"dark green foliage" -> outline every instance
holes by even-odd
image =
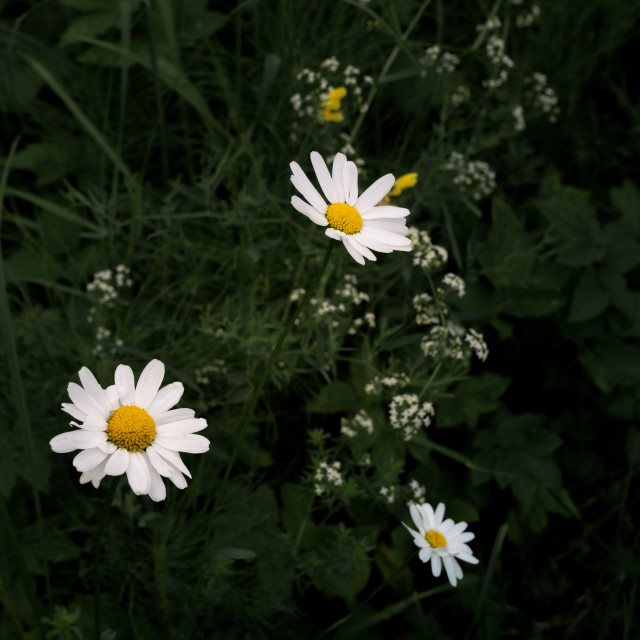
[[[0,425],[0,638],[89,638],[93,632],[93,536],[106,488],[80,484],[70,455],[53,454],[47,442],[68,427],[66,386],[85,365],[107,386],[117,365],[126,362],[138,373],[155,356],[167,365],[166,382],[183,381],[183,404],[208,420],[209,453],[183,457],[193,476],[183,493],[169,484],[165,503],[134,495],[122,479],[102,544],[102,620],[120,638],[314,638],[327,629],[337,638],[633,638],[638,636],[638,470],[640,462],[640,216],[637,5],[626,0],[539,1],[540,16],[527,28],[517,23],[537,3],[496,2],[500,25],[494,32],[476,29],[490,18],[493,4],[410,0],[253,2],[60,0],[45,2],[0,1],[0,170]],[[361,158],[360,191],[383,173],[419,173],[418,184],[392,200],[412,211],[408,221],[449,253],[448,260],[424,270],[412,262],[419,252],[384,255],[360,269],[339,246],[316,292],[280,351],[227,483],[222,481],[247,404],[276,340],[320,266],[327,241],[321,230],[291,208],[288,163],[295,159],[311,175],[310,150],[331,156],[348,142],[350,159]],[[464,578],[454,590],[414,556],[407,503],[420,497],[433,505],[444,501],[448,517],[469,522],[479,566],[464,565]],[[323,88],[299,75],[306,68],[342,84],[347,64],[361,69],[343,102],[341,122],[319,120]],[[403,393],[435,407],[432,423],[406,438],[390,417],[392,400]],[[131,283],[120,287],[111,306],[87,288],[98,271],[128,266]],[[491,32],[502,37],[513,64],[505,81],[491,90],[500,68],[485,53]],[[461,59],[450,72],[425,58],[425,49],[436,45]],[[495,186],[479,166],[465,177],[451,166],[454,152],[495,172]],[[541,73],[558,99],[557,110],[540,102],[534,74]],[[447,271],[465,279],[464,297],[443,281]],[[485,337],[490,357],[470,346],[471,330]],[[457,344],[455,329],[438,342],[431,329],[452,326],[466,336]],[[311,115],[296,111],[290,99],[300,93]],[[334,73],[320,67],[332,55],[341,63]],[[523,107],[525,129],[517,128],[516,107]]]

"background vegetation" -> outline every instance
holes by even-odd
[[[0,4],[2,207],[0,421],[0,636],[8,638],[81,638],[92,636],[93,534],[107,486],[80,485],[69,455],[53,455],[47,442],[68,426],[59,406],[81,366],[88,366],[106,386],[121,361],[139,371],[155,356],[166,362],[168,379],[185,383],[184,404],[208,420],[209,453],[185,458],[194,478],[184,492],[170,485],[165,503],[156,504],[120,485],[103,540],[104,638],[313,638],[349,614],[333,635],[340,638],[638,637],[638,472],[640,457],[640,194],[637,172],[640,142],[638,6],[625,0],[455,2],[407,0],[247,0],[243,2],[100,0],[3,0]],[[290,207],[289,161],[311,172],[310,150],[330,156],[342,148],[359,161],[361,189],[382,174],[418,172],[418,184],[393,199],[412,211],[408,221],[449,253],[446,264],[413,264],[430,249],[424,234],[413,253],[393,253],[361,268],[338,246],[329,270],[278,358],[227,484],[220,483],[237,439],[243,409],[301,289],[309,286],[328,243],[322,232]],[[402,526],[409,499],[446,503],[449,516],[469,522],[479,566],[465,566],[465,577],[455,590],[414,557],[411,539]],[[413,393],[436,409],[432,424],[407,441],[389,422],[389,403],[399,393]],[[490,349],[485,361],[439,337],[430,356],[420,348],[434,326],[447,328],[445,315],[465,332],[479,331]],[[321,118],[323,80],[348,89],[335,122]],[[431,295],[430,325],[416,323],[415,295]],[[95,275],[109,268],[116,297],[105,301]],[[467,283],[464,297],[440,284],[445,273],[458,274]],[[341,485],[319,470],[322,461],[339,472]],[[129,270],[119,286],[114,271],[119,264]]]

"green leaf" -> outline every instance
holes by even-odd
[[[64,46],[72,43],[82,37],[94,37],[102,34],[118,25],[119,19],[117,2],[111,5],[107,4],[103,4],[102,11],[88,15],[82,16],[69,23],[69,25],[61,37],[61,45]]]
[[[609,296],[598,280],[596,269],[588,269],[582,273],[575,290],[572,299],[569,313],[568,322],[583,322],[598,316],[606,309],[609,304]]]
[[[436,423],[439,428],[454,427],[464,422],[471,429],[476,427],[480,415],[494,411],[499,405],[498,399],[504,393],[510,382],[509,378],[490,373],[486,373],[481,375],[472,377],[461,382],[456,388],[452,397],[441,399],[436,406]]]
[[[605,245],[604,238],[597,219],[595,210],[587,203],[585,198],[574,190],[563,188],[559,193],[548,199],[536,201],[536,205],[549,224],[546,240],[554,247],[556,254],[556,260],[561,264],[574,267],[583,266],[589,266],[601,260],[605,252]]]
[[[637,236],[640,236],[640,192],[636,186],[629,180],[625,180],[621,187],[613,187],[610,191],[610,198],[612,203],[621,214],[623,220],[633,229]]]
[[[606,267],[621,273],[626,273],[640,265],[640,244],[629,232],[628,226],[620,222],[611,222],[606,225],[604,230],[607,244],[604,263]]]
[[[611,337],[599,339],[590,350],[583,353],[578,357],[580,361],[590,374],[595,384],[604,392],[610,392],[616,385],[627,386],[640,384],[640,349],[632,344],[626,343]]]
[[[332,413],[347,412],[355,410],[360,407],[360,400],[351,385],[340,381],[334,381],[323,387],[316,397],[307,403],[307,411],[314,413]]]
[[[625,450],[630,465],[634,465],[640,461],[640,429],[630,427],[627,432],[626,445]]]
[[[212,560],[248,560],[256,557],[256,553],[253,551],[248,549],[232,548],[224,548],[220,549],[216,549],[211,556]]]
[[[504,288],[512,286],[522,286],[530,274],[536,258],[534,245],[524,229],[523,223],[509,207],[500,199],[494,198],[492,202],[492,223],[487,242],[478,252],[478,258],[486,275],[496,288]]]

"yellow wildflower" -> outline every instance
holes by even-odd
[[[393,187],[389,195],[392,196],[396,196],[400,195],[403,190],[415,186],[417,182],[418,177],[418,173],[409,173],[403,175],[396,179]]]
[[[323,97],[322,102],[321,117],[328,122],[339,122],[343,120],[343,114],[339,111],[341,107],[341,101],[347,93],[347,89],[344,87],[338,87],[326,93]]]

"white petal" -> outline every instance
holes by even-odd
[[[344,244],[350,243],[353,249],[365,257],[372,261],[376,261],[377,257],[365,246],[357,240],[357,238],[353,235],[343,239]]]
[[[431,557],[431,566],[434,577],[439,577],[442,567],[442,562],[440,556],[435,553],[433,553]]]
[[[454,563],[457,564],[454,558],[447,556],[442,559],[447,576],[450,583],[454,588],[457,583],[457,578]]]
[[[182,489],[186,488],[187,482],[183,475],[178,471],[174,471],[170,478],[170,479],[177,488]]]
[[[330,238],[336,240],[341,241],[345,234],[331,227],[325,229],[325,235]]]
[[[342,239],[344,247],[354,260],[363,266],[365,263],[365,261],[361,254],[349,243],[344,239]]]
[[[336,190],[336,198],[335,202],[345,202],[344,175],[344,166],[348,160],[343,153],[337,152],[334,158],[332,168],[332,177]]]
[[[79,377],[82,383],[82,385],[85,389],[103,409],[106,412],[110,411],[110,406],[105,391],[98,382],[93,374],[87,367],[83,367],[79,372]]]
[[[93,415],[89,415],[91,416],[87,416],[83,423],[77,426],[84,429],[92,431],[106,431],[107,427],[107,421],[104,417]],[[72,422],[71,424],[77,425]]]
[[[393,247],[402,246],[411,246],[412,242],[409,238],[384,230],[378,229],[374,223],[363,228],[359,235],[364,232],[366,236],[385,243]]]
[[[105,472],[106,460],[105,460],[96,467],[90,471],[83,473],[80,477],[80,483],[83,484],[91,482],[95,488],[99,488],[100,482],[105,476]]]
[[[440,526],[439,528],[439,532],[443,535],[445,535],[448,539],[450,536],[450,529],[452,529],[454,525],[454,521],[452,519],[448,518],[449,519],[444,520]]]
[[[91,448],[83,450],[74,457],[73,464],[78,471],[83,472],[91,471],[105,460],[108,455],[98,448]]]
[[[328,222],[325,215],[319,212],[309,204],[294,194],[291,199],[292,206],[299,212],[308,217],[311,221],[320,226],[327,226]]]
[[[429,531],[434,529],[434,514],[432,506],[428,503],[424,503],[426,504],[421,505],[421,513],[423,521],[423,529],[425,533]]]
[[[158,473],[165,477],[170,477],[175,469],[175,467],[161,456],[152,445],[145,450],[148,460]]]
[[[464,532],[455,537],[455,542],[458,543],[465,543],[470,541],[474,539],[475,538],[475,534],[471,532]]]
[[[137,383],[134,398],[134,404],[139,407],[145,409],[149,406],[154,399],[162,382],[165,371],[164,365],[161,361],[154,359],[146,365]]]
[[[400,218],[394,219],[385,218],[387,219],[379,219],[375,220],[375,224],[373,225],[373,221],[367,221],[364,223],[361,231],[370,226],[374,226],[378,229],[381,230],[389,231],[398,235],[405,236],[409,235],[409,230],[405,223],[405,220]]]
[[[194,433],[202,430],[207,427],[207,423],[206,419],[200,418],[193,418],[185,420],[179,421],[157,426],[157,434],[170,435],[174,434],[177,435],[184,433]]]
[[[132,369],[127,365],[120,364],[116,369],[114,378],[116,387],[117,387],[122,405],[134,405],[135,385],[135,381]]]
[[[121,407],[123,404],[120,399],[120,395],[118,387],[114,384],[107,387],[106,392],[107,399],[111,412]]]
[[[465,530],[468,526],[466,522],[461,521],[450,528],[450,529],[447,533],[447,538],[458,538]]]
[[[372,220],[389,218],[390,219],[405,218],[410,212],[408,209],[394,206],[378,206],[360,213],[363,220]]]
[[[360,213],[365,212],[369,209],[376,206],[392,188],[395,181],[393,174],[387,174],[377,180],[361,194],[356,203],[355,207]]]
[[[178,409],[173,409],[154,416],[154,420],[157,426],[168,423],[188,419],[194,417],[195,413],[193,410],[185,408],[180,408]]]
[[[136,495],[144,495],[149,493],[151,483],[150,472],[148,467],[140,452],[129,453],[130,458],[126,473],[131,488]]]
[[[477,564],[479,563],[479,559],[472,555],[464,553],[458,553],[460,554],[456,554],[456,558],[462,560],[471,564]]]
[[[348,161],[344,166],[343,171],[343,176],[345,192],[345,199],[347,204],[354,206],[358,198],[358,173],[356,165],[352,161]]]
[[[167,449],[184,452],[197,454],[206,452],[209,448],[209,440],[203,436],[194,434],[178,434],[166,435],[158,433],[156,437],[158,444]]]
[[[105,415],[109,412],[103,408],[100,404],[91,394],[78,384],[71,382],[68,386],[68,390],[69,396],[78,409],[82,411],[87,415]]]
[[[379,239],[372,238],[364,227],[357,235],[357,240],[363,245],[378,252],[389,253],[393,251],[393,247],[378,240]]]
[[[130,459],[132,454],[123,448],[118,448],[111,456],[107,462],[105,471],[107,475],[118,476],[126,472],[130,463]]]
[[[439,503],[435,511],[434,516],[434,529],[439,529],[443,519],[445,511],[445,506],[443,503]]]
[[[106,439],[106,434],[103,431],[104,439],[99,442],[97,446],[103,451],[109,455],[115,453],[117,449],[116,445]]]
[[[73,404],[71,403],[62,403],[62,410],[66,412],[70,415],[77,420],[84,421],[86,414]]]
[[[290,179],[293,185],[299,192],[309,203],[313,207],[319,211],[326,211],[327,205],[304,172],[296,162],[289,163],[293,174]]]
[[[181,382],[175,382],[167,385],[158,391],[154,399],[147,408],[148,413],[153,417],[157,415],[165,412],[178,403],[184,392],[184,388]]]
[[[150,478],[149,496],[153,501],[158,502],[164,500],[166,497],[166,488],[160,476],[143,453],[143,458],[148,470]]]
[[[311,160],[316,176],[324,194],[329,202],[332,203],[337,202],[337,195],[335,185],[324,160],[318,152],[314,151],[310,154]]]
[[[420,549],[419,553],[419,557],[422,562],[428,562],[432,557],[432,547],[428,546],[421,549]]]
[[[75,430],[70,432],[66,432],[58,435],[51,439],[49,444],[54,452],[61,453],[66,453],[78,449],[87,449],[95,447],[99,447],[102,442],[106,441],[106,437],[104,433],[100,433],[86,430]]]
[[[167,449],[158,443],[156,439],[152,445],[146,450],[148,454],[150,449],[152,449],[176,468],[191,479],[191,474],[181,459],[179,453],[171,449]]]

